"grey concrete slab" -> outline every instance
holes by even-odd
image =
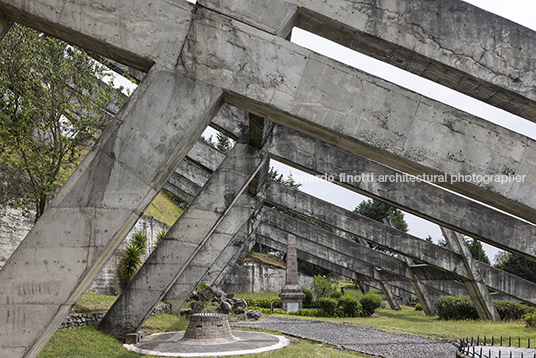
[[[536,32],[504,18],[462,1],[456,0],[422,0],[409,2],[393,0],[379,2],[371,0],[357,2],[350,0],[338,0],[327,2],[311,0],[280,0],[271,2],[270,8],[263,7],[261,2],[245,0],[199,0],[202,5],[223,13],[275,35],[285,36],[288,30],[296,26],[393,65],[436,82],[533,121],[536,120],[536,97],[533,55],[536,50]]]
[[[44,32],[107,58],[120,62],[146,72],[156,63],[165,68],[172,69],[179,57],[195,6],[184,0],[175,1],[172,5],[164,0],[157,0],[149,6],[142,0],[129,1],[99,0],[89,2],[81,0],[60,0],[48,1],[2,0],[0,4],[0,10],[17,22]]]
[[[239,339],[233,343],[219,344],[195,344],[182,342],[181,339],[184,335],[184,331],[179,332],[173,332],[153,334],[134,345],[123,345],[128,349],[138,354],[151,355],[155,355],[163,357],[200,357],[233,356],[251,354],[256,354],[283,348],[289,344],[289,340],[283,336],[257,332],[241,331],[233,331],[232,334]]]
[[[5,13],[1,12],[0,13],[0,39],[1,41],[11,27],[13,23],[13,20],[6,15]]]
[[[128,333],[136,332],[156,305],[173,285],[182,285],[181,299],[186,300],[210,267],[239,229],[249,218],[257,205],[257,200],[249,195],[242,195],[247,189],[249,183],[268,159],[266,153],[242,142],[238,142],[211,177],[203,189],[169,231],[164,239],[152,253],[125,290],[110,309],[99,325],[99,329],[117,336],[124,336]]]
[[[181,63],[185,71],[201,80],[227,90],[226,101],[260,116],[299,130],[354,153],[365,155],[371,159],[413,175],[432,174],[445,174],[449,180],[437,184],[530,221],[536,217],[536,196],[526,195],[535,191],[532,160],[536,155],[536,144],[533,140],[479,118],[430,99],[354,69],[259,30],[204,9],[200,9],[189,33]],[[485,182],[472,183],[451,180],[459,175],[515,175],[509,182]],[[239,62],[249,66],[238,66],[239,71],[231,71]],[[198,41],[210,37],[215,41]]]
[[[0,272],[0,286],[4,288],[0,293],[0,316],[9,318],[0,331],[0,351],[5,352],[23,352],[24,357],[35,357],[82,295],[124,237],[151,201],[213,117],[220,105],[221,91],[173,73],[155,70],[151,71],[116,119],[108,126],[97,143],[58,193],[50,206]],[[19,357],[18,353],[6,353],[7,357]]]

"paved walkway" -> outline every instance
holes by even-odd
[[[369,355],[387,358],[454,358],[456,349],[448,340],[438,339],[406,334],[387,332],[381,330],[325,321],[299,319],[291,318],[277,318],[269,317],[255,322],[241,322],[231,323],[232,326],[270,329],[293,336],[312,340],[341,347],[349,350],[356,351]]]
[[[288,339],[282,336],[246,331],[233,331],[233,335],[239,340],[230,343],[216,344],[193,344],[189,342],[180,341],[185,332],[171,332],[151,335],[141,341],[135,345],[123,345],[128,349],[140,354],[151,355],[156,355],[164,357],[200,357],[231,356],[249,354],[260,353],[285,347],[289,343]]]

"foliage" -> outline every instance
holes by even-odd
[[[330,299],[331,298],[333,298],[338,300],[342,295],[343,294],[339,291],[334,291],[329,294]]]
[[[536,313],[530,313],[524,316],[524,318],[525,322],[528,328],[529,327],[536,327]]]
[[[141,266],[143,262],[142,259],[146,253],[147,249],[147,236],[143,232],[139,231],[134,233],[121,258],[119,266],[120,277],[124,279],[126,283],[130,282]]]
[[[497,300],[493,302],[502,320],[518,320],[523,319],[524,316],[531,313],[534,313],[536,309],[532,307],[515,302],[510,301],[506,300]]]
[[[245,299],[247,303],[248,307],[253,307],[258,308],[256,307],[265,308],[270,308],[272,303],[275,309],[276,308],[280,308],[282,307],[282,303],[281,298],[277,297],[278,298],[264,299],[253,299],[251,298]]]
[[[439,319],[451,320],[474,319],[478,319],[479,316],[470,297],[468,296],[447,296],[439,299],[437,307],[437,311]]]
[[[495,267],[520,277],[532,282],[536,282],[536,262],[526,259],[523,257],[507,252],[500,252],[496,255],[495,260],[496,262]]]
[[[295,182],[291,172],[288,177],[286,177],[282,174],[281,174],[272,166],[270,166],[268,174],[268,178],[283,184],[284,185],[295,189],[299,189],[302,185],[303,184]]]
[[[394,207],[384,203],[378,200],[372,199],[371,201],[370,199],[360,203],[354,210],[355,212],[380,222],[383,222],[383,219],[387,217],[391,217],[397,229],[406,232],[408,231],[408,226],[404,218],[404,214],[398,209]]]
[[[330,293],[334,291],[334,286],[332,283],[326,276],[317,275],[313,277],[313,280],[311,284],[311,289],[314,293],[317,299],[328,296]]]
[[[491,265],[490,261],[484,250],[481,242],[477,240],[473,239],[472,238],[470,243],[468,239],[466,239],[469,251],[470,251],[474,259],[475,259],[484,263],[488,265]]]
[[[31,29],[14,25],[0,44],[0,112],[2,123],[0,127],[0,160],[3,164],[0,176],[4,183],[14,183],[15,193],[3,187],[2,194],[10,194],[9,205],[23,207],[33,206],[36,211],[36,220],[41,216],[47,204],[77,164],[84,153],[84,146],[92,145],[111,117],[103,110],[119,91],[112,88],[104,67],[96,64],[86,52]]]
[[[369,292],[361,297],[359,301],[362,307],[363,311],[366,316],[370,316],[374,313],[377,308],[381,307],[382,300],[381,297],[373,293]]]
[[[156,241],[153,246],[153,250],[159,245],[164,238],[167,233],[165,230],[162,230],[158,232],[156,236]]]
[[[313,293],[309,289],[304,286],[301,286],[302,290],[305,295],[305,297],[303,300],[303,306],[309,308],[311,305],[313,301]]]
[[[358,299],[353,296],[345,294],[339,298],[337,307],[338,313],[337,317],[352,317],[363,316],[365,313],[363,309],[363,306],[359,303]]]
[[[145,214],[153,217],[159,221],[164,223],[168,225],[168,226],[172,226],[180,216],[182,214],[183,210],[176,202],[170,198],[167,191],[161,191],[146,210]]]
[[[418,302],[415,306],[415,310],[418,311],[423,311],[423,308],[421,304],[419,303]]]
[[[331,317],[334,316],[335,310],[337,308],[338,302],[337,300],[332,298],[327,297],[323,297],[319,300],[321,308],[321,309],[327,313],[327,315]]]
[[[223,134],[219,131],[216,135],[216,142],[214,142],[212,135],[208,138],[201,136],[201,140],[215,148],[226,154],[228,154],[234,145],[234,141],[227,136]]]

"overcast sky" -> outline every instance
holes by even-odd
[[[536,125],[518,117],[439,85],[348,49],[329,41],[298,29],[293,29],[292,41],[298,44],[385,79],[417,92],[513,130],[536,139]],[[471,4],[509,19],[532,29],[536,31],[536,0],[466,0]],[[327,182],[319,183],[313,183],[304,181],[301,190],[350,210],[354,209],[359,203],[368,198]],[[409,226],[409,232],[417,237],[424,238],[430,234],[436,243],[442,236],[438,226],[406,213],[406,220]],[[273,165],[282,173],[286,175],[292,173],[296,179],[305,174],[279,163],[271,161]],[[499,250],[488,245],[484,244],[486,251],[491,261]],[[213,130],[208,130],[205,135],[209,137]]]

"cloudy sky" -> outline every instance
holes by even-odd
[[[293,42],[352,66],[360,69],[434,99],[445,103],[520,133],[536,139],[536,125],[523,119],[427,80],[421,78],[394,67],[360,54],[317,36],[307,33],[300,29],[294,29],[292,38]],[[536,30],[536,0],[466,0],[471,4],[509,19],[531,29]],[[368,198],[327,182],[309,182],[303,180],[301,190],[345,208],[352,210],[362,201]],[[417,237],[424,238],[431,235],[436,243],[442,236],[438,226],[406,213],[406,220],[409,226],[409,232]],[[278,171],[286,175],[292,174],[295,179],[301,179],[306,174],[279,163],[271,161]],[[484,244],[486,251],[491,261],[499,250],[488,245]],[[207,137],[216,132],[209,129],[204,133]]]
[[[437,100],[448,104],[536,139],[536,125],[523,119],[439,85],[348,49],[329,41],[305,32],[299,29],[294,29],[292,41],[303,46],[336,59],[347,64],[383,78]],[[467,2],[484,9],[536,30],[536,20],[534,16],[536,12],[536,2],[532,0],[472,0]],[[304,181],[301,190],[309,193],[348,209],[353,210],[365,197],[329,183],[312,183]],[[411,234],[421,238],[431,235],[436,243],[442,236],[438,226],[409,214],[405,214]],[[292,173],[294,177],[299,178],[303,173],[281,164],[275,164],[279,171],[285,174]],[[491,261],[499,250],[488,245],[484,246]]]

